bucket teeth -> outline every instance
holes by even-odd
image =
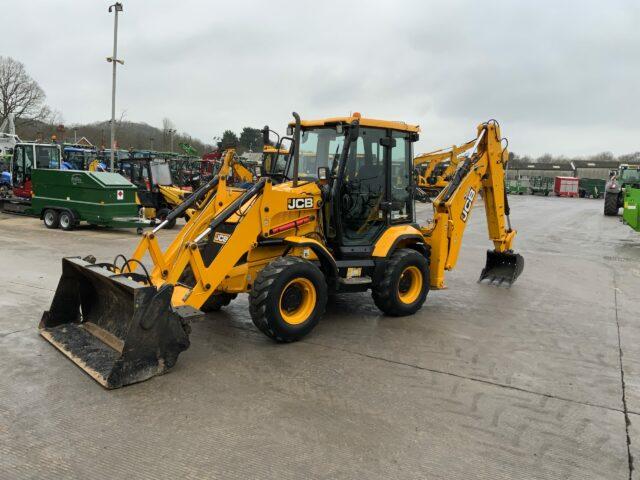
[[[486,263],[480,275],[479,282],[486,281],[487,284],[500,287],[510,287],[516,280],[522,272],[524,267],[524,259],[521,255],[511,251],[503,252],[498,252],[494,250],[488,250]]]
[[[166,372],[176,363],[179,354],[189,347],[188,326],[190,319],[200,314],[197,310],[183,307],[175,309],[170,305],[174,286],[166,284],[158,288],[135,281],[122,275],[117,275],[100,265],[95,265],[78,258],[64,258],[62,262],[63,272],[50,309],[43,314],[39,327],[41,335],[104,387],[111,389],[138,382]]]

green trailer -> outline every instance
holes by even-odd
[[[554,178],[542,176],[534,176],[529,178],[529,191],[531,195],[541,195],[548,196],[550,192],[552,192],[554,188]]]
[[[42,218],[47,228],[59,228],[70,231],[83,221],[93,225],[108,227],[137,228],[139,231],[144,228],[155,224],[143,219],[138,215],[139,207],[136,201],[137,187],[117,173],[64,170],[34,169],[32,173],[32,192],[31,204],[26,213]]]
[[[514,195],[522,195],[528,192],[528,182],[524,179],[512,179],[507,181],[507,193]]]
[[[623,221],[636,231],[640,232],[640,188],[627,188],[624,190]]]
[[[579,183],[578,190],[580,198],[591,198],[596,199],[603,198],[605,189],[606,181],[602,179],[580,178]]]

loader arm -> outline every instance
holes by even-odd
[[[508,160],[508,153],[502,145],[498,123],[491,121],[479,126],[477,139],[465,145],[471,145],[459,162],[450,182],[433,202],[434,216],[432,223],[422,229],[425,240],[431,247],[430,282],[433,289],[445,288],[444,276],[446,271],[454,268],[458,258],[464,233],[475,203],[479,195],[483,196],[489,236],[494,245],[494,250],[488,254],[488,263],[482,275],[486,274],[491,262],[513,262],[513,276],[504,280],[511,284],[523,269],[522,257],[510,252],[516,232],[509,225],[508,208],[504,185],[505,165]]]
[[[164,198],[167,203],[173,207],[178,205],[183,202],[186,193],[189,193],[186,191],[174,186],[160,185],[158,187],[160,192]]]
[[[181,250],[202,233],[219,210],[219,204],[216,200],[225,202],[227,198],[239,195],[240,190],[227,188],[227,180],[236,150],[230,149],[225,154],[223,164],[218,174],[204,186],[193,194],[197,199],[193,205],[178,206],[169,216],[180,214],[179,210],[185,207],[189,215],[189,219],[183,228],[178,233],[164,252],[160,246],[156,235],[157,231],[163,228],[163,223],[152,231],[144,233],[131,258],[133,260],[128,266],[127,271],[135,272],[139,264],[148,252],[154,266],[151,275],[154,284],[162,284],[172,269]]]

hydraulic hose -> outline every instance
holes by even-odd
[[[226,207],[221,213],[214,217],[210,224],[211,225],[194,240],[197,243],[233,215],[241,206],[259,193],[264,187],[268,179],[262,176],[257,183]]]

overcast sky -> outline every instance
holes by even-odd
[[[350,0],[297,1],[123,0],[124,11],[119,18],[119,56],[126,64],[118,70],[117,116],[158,126],[166,116],[180,129],[208,142],[228,128],[238,131],[244,126],[262,127],[265,123],[282,132],[294,109],[306,118],[342,115],[359,110],[364,116],[418,123],[422,129],[418,152],[462,142],[474,136],[476,124],[493,117],[499,120],[513,152],[537,156],[542,154],[587,155],[603,151],[619,154],[640,150],[640,1],[403,1]],[[110,118],[111,69],[105,58],[112,53],[113,19],[106,11],[110,2],[98,0],[3,0],[1,54],[20,59],[46,92],[50,106],[61,112],[65,123],[90,122]]]

